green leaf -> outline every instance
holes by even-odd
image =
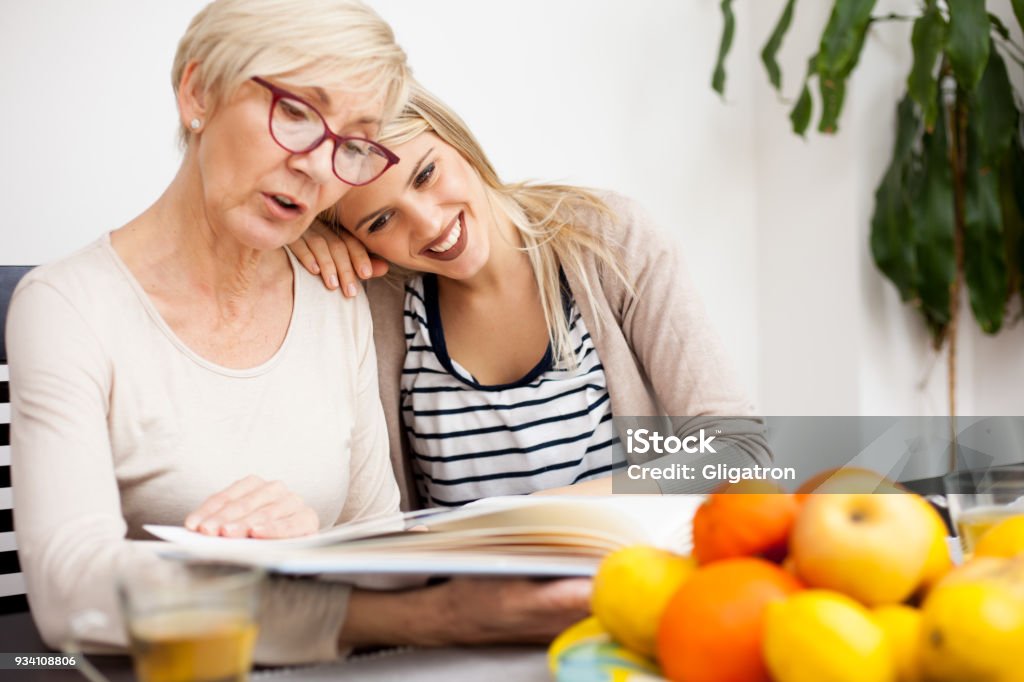
[[[987,165],[983,159],[979,118],[971,114],[968,119],[968,147],[966,169],[964,203],[964,270],[971,308],[979,325],[985,333],[994,334],[1001,328],[1009,286],[1003,229],[999,174],[994,167]]]
[[[724,65],[725,60],[731,48],[735,29],[735,19],[732,7],[732,0],[721,0],[721,9],[724,21],[724,25],[716,63],[713,74],[712,87],[715,91],[724,96],[724,91],[726,76]]]
[[[915,286],[920,298],[921,309],[937,342],[940,341],[951,316],[950,288],[955,278],[954,233],[955,228],[954,197],[944,111],[940,110],[934,130],[923,136],[922,149],[923,174],[920,187],[913,201],[911,213],[916,239],[916,261],[918,265]]]
[[[836,0],[821,39],[821,43],[814,68],[818,75],[823,108],[818,130],[824,133],[835,133],[838,128],[838,120],[841,113],[846,91],[846,79],[856,66],[863,48],[871,21],[871,12],[876,0]]]
[[[1010,33],[1007,27],[998,16],[990,12],[988,14],[989,20],[993,30],[1001,37],[1005,40],[1010,40]]]
[[[976,126],[976,144],[979,149],[981,163],[996,169],[1004,157],[1017,131],[1018,114],[1011,85],[1005,65],[997,49],[992,51],[988,63],[976,90],[971,97],[971,107],[970,122]]]
[[[962,88],[968,92],[973,91],[980,79],[989,57],[990,47],[990,24],[983,0],[947,0],[950,18],[949,32],[946,49],[957,81]]]
[[[838,119],[841,112],[845,95],[845,79],[832,79],[819,75],[819,87],[822,99],[823,109],[818,130],[823,133],[834,134],[838,128]]]
[[[1014,13],[1021,28],[1024,29],[1024,0],[1011,0],[1011,2]]]
[[[816,64],[817,56],[816,54],[809,57],[807,70],[800,96],[790,115],[793,131],[797,134],[803,137],[809,124],[812,111],[812,100],[809,85],[810,78],[814,75]]]
[[[790,26],[796,0],[788,0],[782,14],[761,53],[761,57],[771,83],[777,91],[781,90],[781,71],[776,58],[777,53],[781,46],[782,41]]]
[[[871,20],[871,12],[877,0],[836,0],[831,14],[822,36],[818,57],[818,73],[823,76],[827,75],[844,79],[851,72],[857,61],[864,42],[866,32]]]
[[[916,298],[916,254],[911,209],[911,202],[917,163],[914,153],[914,145],[921,131],[921,123],[917,116],[912,98],[907,93],[901,101],[897,110],[897,130],[890,164],[875,194],[875,207],[871,223],[870,246],[875,263],[885,276],[896,286],[902,300],[907,301]]]
[[[913,48],[914,60],[912,69],[907,81],[908,92],[924,113],[924,126],[930,131],[934,126],[937,113],[938,59],[945,45],[947,25],[936,5],[932,3],[914,23],[911,40]]]
[[[1005,242],[1009,274],[1009,286],[1011,291],[1017,291],[1024,299],[1024,151],[1018,141],[1010,148],[1001,170],[1001,200],[1004,226]]]
[[[809,124],[812,111],[812,101],[809,87],[806,82],[803,87],[800,95],[790,115],[790,119],[792,123],[792,128],[795,133],[803,137]]]

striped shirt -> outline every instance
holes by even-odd
[[[404,325],[407,351],[402,373],[401,394],[403,424],[411,447],[416,481],[425,502],[431,506],[457,506],[483,497],[525,493],[571,484],[607,474],[612,470],[612,411],[604,370],[581,316],[566,286],[565,301],[577,367],[572,369],[554,368],[550,345],[541,361],[521,379],[504,385],[483,385],[448,355],[438,305],[436,276],[428,274],[407,281],[404,303]]]

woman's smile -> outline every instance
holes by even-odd
[[[439,260],[448,261],[453,260],[463,253],[468,242],[468,230],[465,225],[465,212],[460,211],[438,238],[428,244],[425,248],[420,251],[420,255]]]

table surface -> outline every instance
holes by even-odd
[[[291,668],[257,670],[252,674],[251,679],[271,682],[297,680],[308,682],[347,679],[387,682],[473,681],[499,679],[503,682],[543,682],[549,680],[544,647],[509,647],[416,649],[409,648],[380,651],[329,664]],[[0,652],[35,654],[50,652],[40,638],[29,612],[0,616]],[[78,670],[0,670],[0,679],[16,682],[81,682],[85,679]],[[113,682],[134,682],[130,659],[126,656],[93,656],[88,659]]]

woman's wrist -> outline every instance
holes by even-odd
[[[345,621],[339,634],[339,647],[346,648],[357,646],[392,645],[435,646],[455,643],[456,637],[449,618],[450,610],[444,603],[446,585],[442,585],[399,592],[382,592],[354,589],[350,595]]]

